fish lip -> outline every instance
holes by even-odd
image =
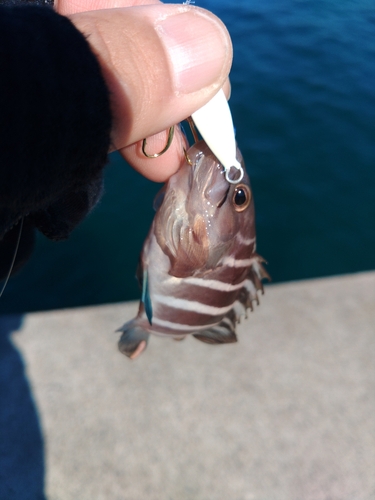
[[[224,204],[227,199],[230,189],[230,186],[228,186],[228,187],[222,199],[222,200],[219,201],[216,206],[218,207],[216,208],[219,208]]]
[[[225,171],[220,163],[218,161],[208,167],[205,173],[206,180],[205,181],[206,185],[204,191],[204,198],[211,203],[213,207],[219,208],[223,206],[227,199],[229,195],[231,186],[226,180],[224,175]]]

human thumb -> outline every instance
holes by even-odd
[[[112,134],[112,142],[115,149],[123,148],[144,138],[157,133],[186,118],[203,105],[223,86],[228,76],[232,60],[232,48],[229,34],[221,21],[209,11],[189,5],[161,4],[154,4],[127,8],[92,11],[72,15],[71,19],[76,26],[86,37],[99,61],[111,95],[111,104],[114,123]]]

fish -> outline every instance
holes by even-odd
[[[263,293],[262,279],[271,279],[263,266],[264,259],[256,253],[256,243],[254,203],[249,179],[240,150],[236,149],[236,156],[244,171],[243,179],[237,183],[229,182],[224,167],[202,139],[189,148],[185,155],[186,159],[175,174],[169,179],[155,199],[154,206],[156,213],[141,253],[137,273],[142,292],[137,316],[119,329],[122,334],[118,342],[119,350],[131,359],[137,358],[146,348],[150,334],[180,340],[190,335],[203,342],[210,344],[221,344],[237,342],[236,325],[249,309],[253,310],[253,302],[259,303],[258,292]]]

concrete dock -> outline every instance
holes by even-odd
[[[375,271],[352,275],[267,286],[260,305],[238,327],[239,342],[233,345],[208,346],[192,338],[180,342],[152,337],[146,352],[137,361],[129,361],[117,351],[118,334],[112,332],[136,313],[137,303],[130,303],[2,317],[0,321],[0,500],[7,500],[227,500],[375,500]]]

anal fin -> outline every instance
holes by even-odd
[[[237,337],[231,322],[226,316],[219,324],[206,330],[193,334],[194,337],[203,342],[210,344],[220,344],[233,343],[237,342]]]

